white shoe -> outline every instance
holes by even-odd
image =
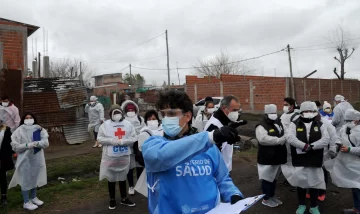
[[[128,191],[129,195],[135,195],[134,187],[129,187],[129,193]]]
[[[100,144],[98,144],[98,148],[101,148],[103,146]]]
[[[35,198],[31,200],[33,204],[38,205],[36,206],[40,206],[44,204],[44,202],[40,200],[36,197]]]
[[[37,209],[38,207],[39,206],[35,205],[30,201],[26,203],[24,203],[23,207],[24,209],[32,211]]]

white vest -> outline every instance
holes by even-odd
[[[229,173],[232,169],[232,165],[233,149],[233,145],[229,145],[227,142],[223,142],[222,145],[221,150],[222,156],[227,167],[229,171]],[[204,131],[208,129],[211,124],[216,126],[219,128],[223,127],[223,125],[218,119],[213,116],[212,116],[207,123],[204,128]]]

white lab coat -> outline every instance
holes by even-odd
[[[204,128],[209,120],[207,116],[203,113],[202,113],[198,115],[197,116],[195,119],[195,123],[194,121],[193,127],[195,127],[198,131],[199,132],[205,131],[204,130]]]
[[[322,189],[326,189],[323,171],[321,167],[295,167],[291,164],[285,164],[281,166],[283,174],[290,184],[295,187],[308,188]],[[296,125],[293,123],[291,123],[288,129],[286,136],[287,143],[299,149],[304,149],[305,143],[297,139],[296,134]],[[325,125],[321,125],[320,130],[322,135],[321,139],[313,143],[313,150],[322,149],[328,146],[330,138]],[[308,123],[304,123],[306,127],[307,134],[307,138],[309,139],[312,122]]]
[[[353,147],[350,143],[348,135],[346,133],[346,125],[340,130],[340,136],[341,142],[344,146],[351,147],[350,153],[339,152],[336,158],[329,161],[325,163],[327,168],[330,173],[333,182],[336,186],[344,188],[355,188],[360,189],[360,126],[358,125],[351,129],[350,140],[357,147]]]
[[[258,172],[260,181],[261,180],[265,180],[269,182],[273,182],[276,178],[277,179],[281,171],[281,165],[267,165],[257,164]],[[255,131],[256,133],[256,137],[259,143],[260,144],[266,146],[273,146],[280,145],[280,138],[268,135],[268,131],[262,126],[258,125]],[[280,127],[276,124],[275,125],[279,131],[280,132],[281,131]],[[285,136],[282,137],[285,138]]]
[[[13,150],[18,154],[17,159],[15,167],[15,172],[9,185],[9,189],[18,185],[20,185],[23,191],[27,191],[34,188],[43,186],[47,184],[47,174],[44,153],[43,149],[49,147],[48,136],[49,136],[46,130],[42,128],[38,125],[26,126],[28,125],[21,125],[12,135],[12,141],[11,145]],[[33,132],[40,129],[42,129],[41,134],[41,141],[39,141],[39,148],[43,148],[34,155],[34,149],[29,149],[25,145],[33,142]]]
[[[88,113],[89,120],[88,131],[90,132],[92,130],[96,132],[98,132],[101,124],[101,121],[105,121],[104,112],[104,108],[102,104],[97,102],[95,106],[90,106],[88,103],[85,107],[85,112]]]
[[[102,150],[102,157],[100,167],[99,181],[106,179],[111,182],[121,181],[125,181],[129,170],[130,160],[130,150],[129,146],[133,144],[137,140],[134,128],[128,121],[124,120],[120,122],[115,122],[111,120],[107,120],[100,126],[98,136],[98,141],[103,145]],[[119,127],[123,132],[125,132],[121,139],[123,144],[119,147],[117,144],[118,138],[115,133]],[[121,149],[126,152],[121,152],[115,153],[112,151],[118,151]]]
[[[153,130],[146,126],[142,129],[138,138],[138,147],[141,152],[142,150],[142,146],[146,140],[150,138],[152,136],[163,136],[163,132],[162,125],[160,125],[157,129]],[[146,173],[146,169],[144,169],[135,186],[135,190],[140,193],[146,197],[148,196],[147,178]],[[150,132],[151,136],[149,134]]]
[[[332,119],[332,124],[336,127],[336,131],[339,136],[340,134],[340,130],[345,123],[345,118],[344,120],[345,115],[345,111],[348,109],[353,109],[353,106],[349,103],[346,101],[344,101],[335,106],[334,110],[333,108],[334,115]]]

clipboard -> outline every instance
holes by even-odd
[[[41,129],[39,129],[33,132],[33,142],[36,142],[41,140]],[[34,154],[38,153],[41,149],[41,148],[34,147]]]
[[[238,214],[242,212],[243,211],[247,210],[263,198],[266,195],[262,194],[264,195],[260,195],[243,199],[232,205],[229,203],[221,203],[216,207],[205,214]]]

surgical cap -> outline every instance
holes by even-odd
[[[300,107],[300,112],[309,111],[317,111],[317,107],[315,103],[310,101],[306,101],[302,103]]]
[[[269,105],[265,105],[264,110],[265,108],[265,114],[270,114],[277,113],[277,106],[273,104],[267,104]]]
[[[341,95],[336,95],[334,99],[336,101],[344,101],[345,99],[345,97]]]
[[[356,120],[360,120],[360,112],[353,109],[347,109],[345,112],[345,120],[353,121]]]
[[[90,101],[97,101],[97,97],[95,96],[91,96],[90,99]]]
[[[323,105],[323,109],[325,110],[327,108],[331,108],[331,104],[326,101],[325,101]]]

